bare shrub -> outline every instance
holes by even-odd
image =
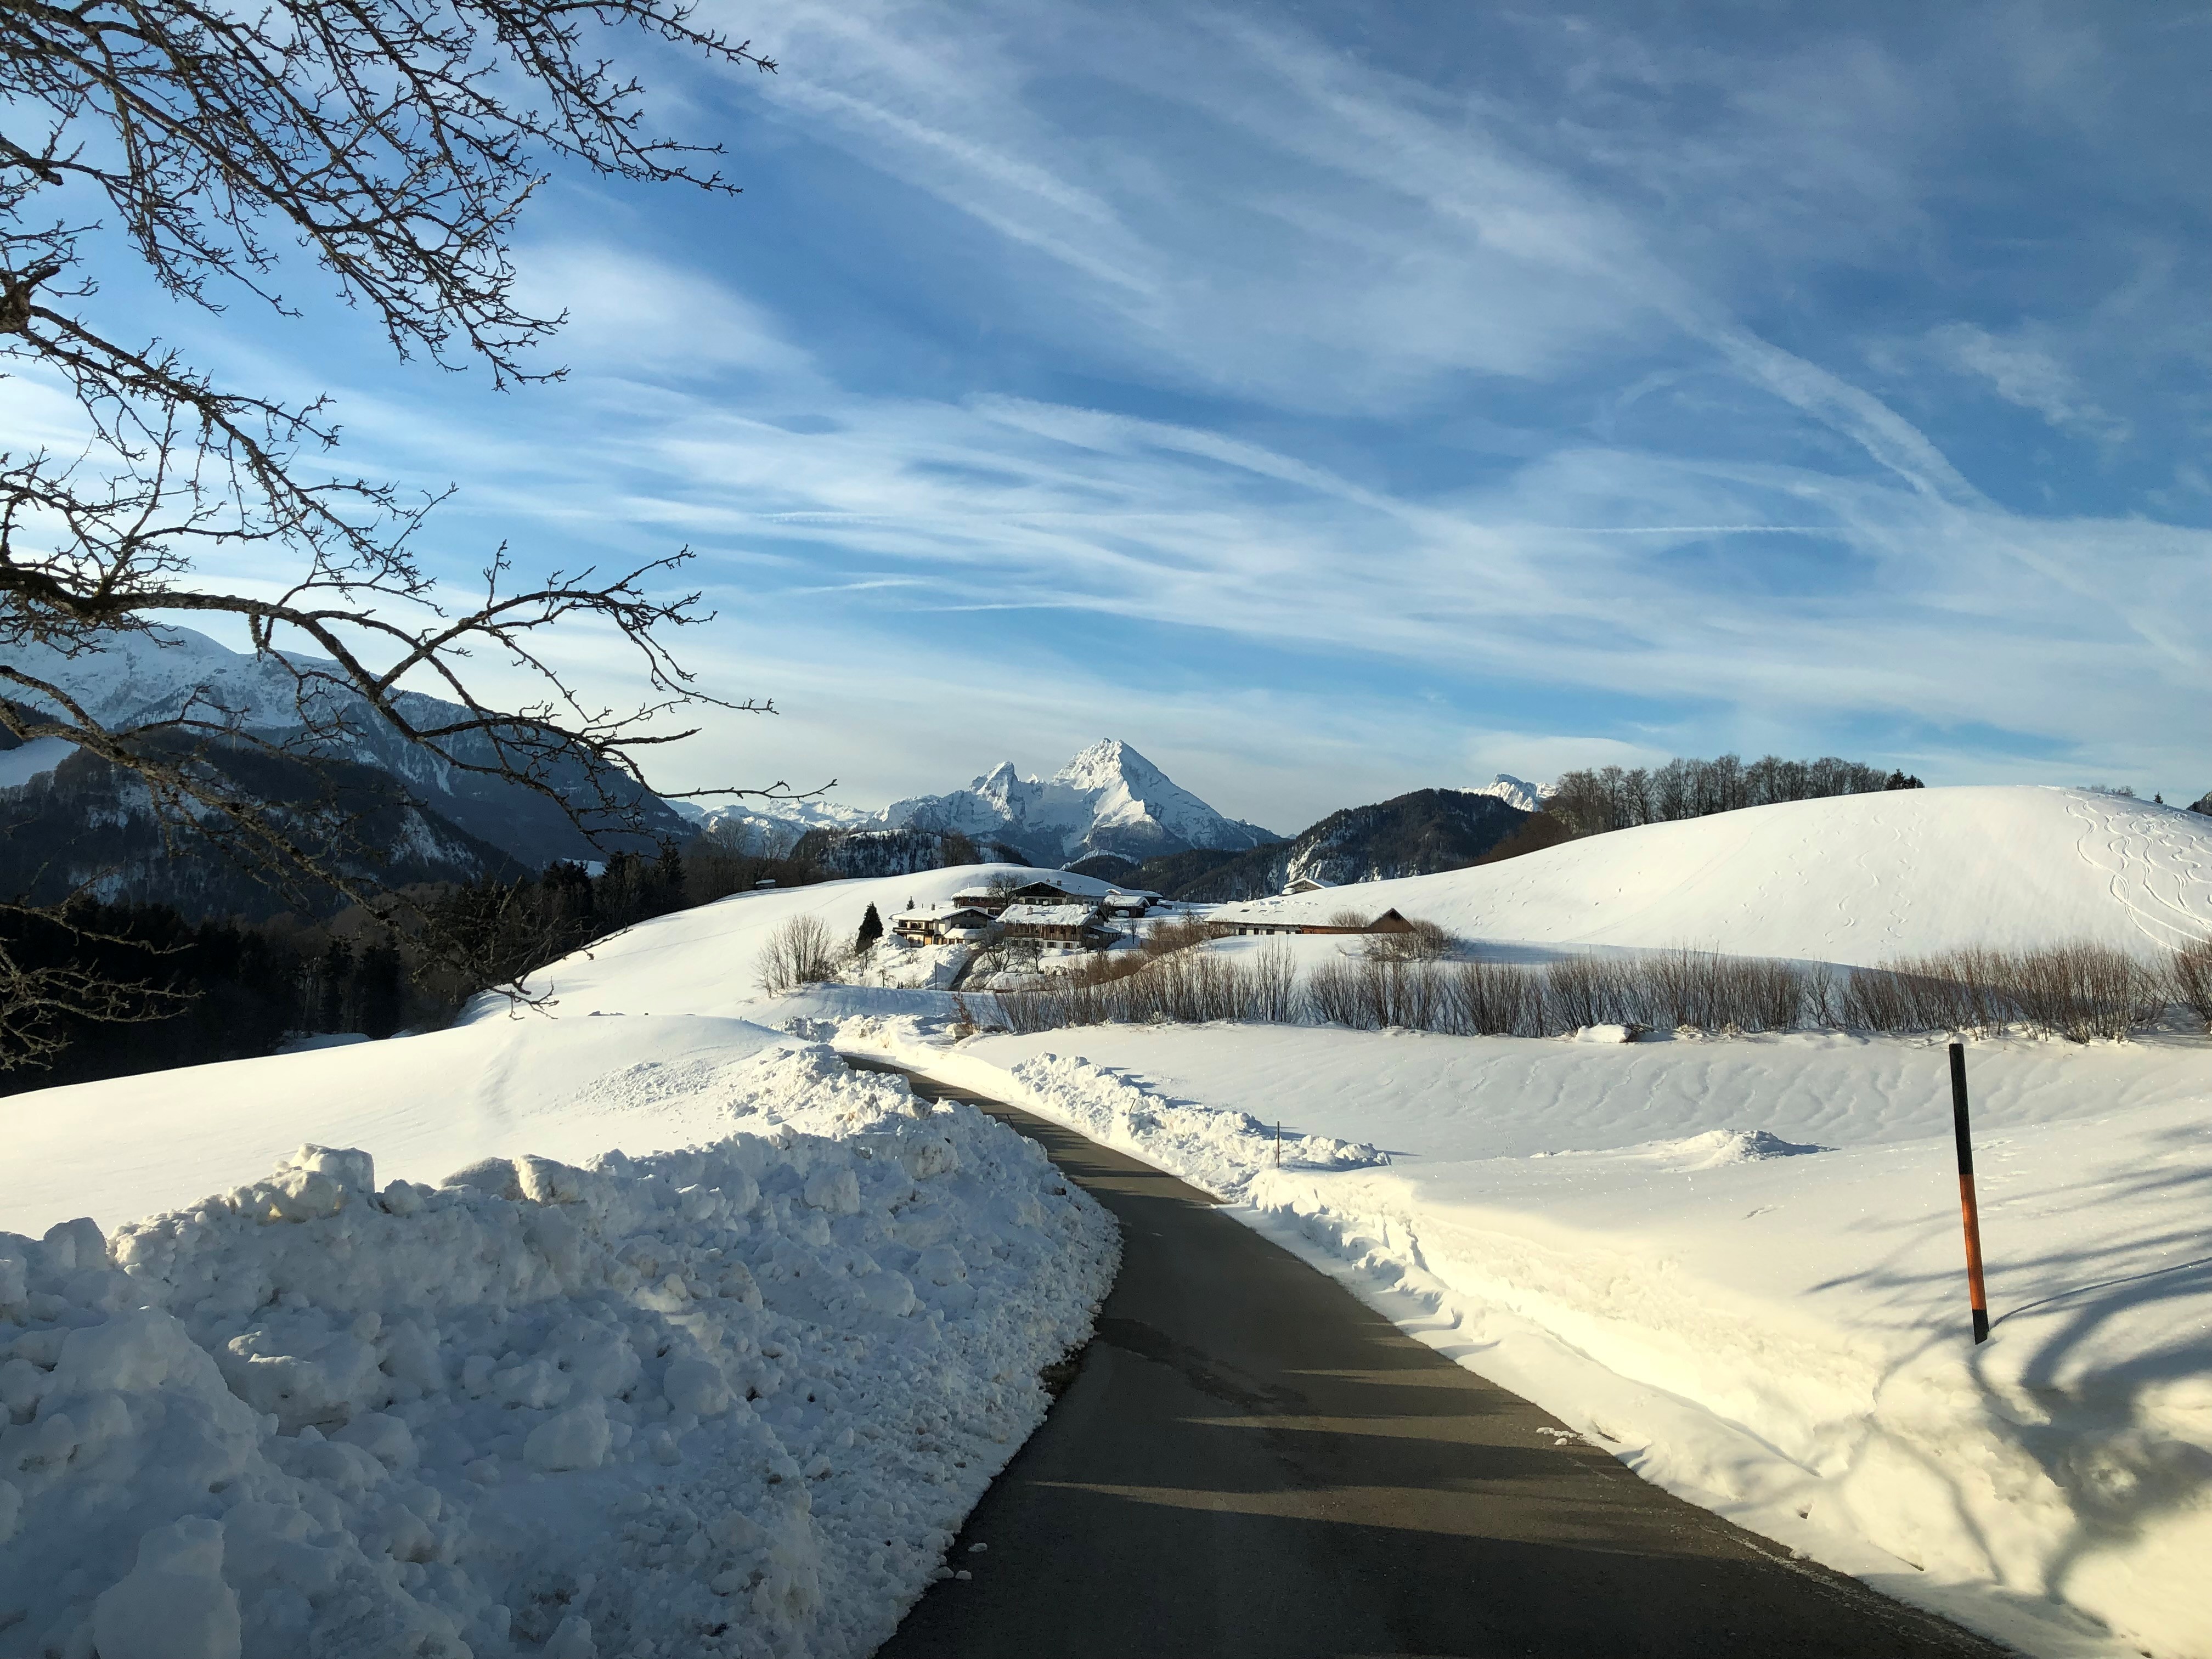
[[[1455,1029],[1464,1034],[1487,1036],[1535,1036],[1542,1034],[1543,987],[1534,972],[1522,967],[1479,960],[1455,963],[1444,974],[1443,988],[1450,1007]]]
[[[802,913],[787,919],[772,932],[757,962],[756,973],[763,989],[778,995],[805,984],[823,982],[831,978],[837,970],[841,953],[827,927],[818,916]]]
[[[1442,994],[1442,975],[1425,963],[1370,957],[1360,963],[1361,988],[1378,1025],[1418,1030],[1442,1030],[1449,1009],[1448,999]]]
[[[1186,917],[1164,921],[1142,935],[1139,948],[1149,957],[1158,957],[1181,951],[1226,935],[1228,928]]]
[[[1844,1027],[1875,1032],[1893,1033],[1924,1029],[1915,1023],[1917,1006],[1904,975],[1887,968],[1863,969],[1852,969],[1842,984],[1838,1000],[1838,1017]]]
[[[1547,1015],[1550,1023],[1565,1030],[1619,1022],[1616,977],[1612,964],[1586,954],[1558,958],[1546,967],[1544,988]]]
[[[1963,948],[1923,957],[1891,959],[1875,969],[1854,969],[1840,997],[1840,1018],[1844,1024],[1878,1031],[1975,1030],[2000,1033],[2017,1023],[2042,1036],[2082,1042],[2099,1037],[2117,1041],[2159,1017],[2177,980],[2172,969],[2163,972],[2116,948],[2085,940],[2020,952]]]
[[[1318,1018],[1359,1030],[1376,1030],[1391,1026],[1426,1030],[1449,1029],[1452,1009],[1442,974],[1427,964],[1364,954],[1322,965],[1310,976],[1307,993]]]
[[[999,1000],[1012,1030],[1027,1031],[1113,1022],[1295,1021],[1305,1015],[1294,959],[1285,946],[1271,945],[1249,963],[1220,953],[1183,951],[1148,957],[1136,953],[1095,959],[1071,970],[1046,975],[1035,986],[1001,994]]]
[[[1403,930],[1370,935],[1366,952],[1370,957],[1408,962],[1443,960],[1455,955],[1464,942],[1437,924],[1424,920],[1414,920]]]
[[[1295,956],[1287,945],[1276,939],[1253,954],[1248,969],[1251,980],[1251,1000],[1247,1018],[1261,1023],[1288,1024],[1298,1022],[1305,1012]]]
[[[1322,964],[1309,975],[1307,986],[1308,996],[1315,1015],[1322,1023],[1342,1025],[1356,1029],[1373,1029],[1382,1022],[1370,1017],[1368,1002],[1361,990],[1358,971],[1351,960],[1340,960]]]
[[[2136,1026],[2154,1021],[2163,1009],[2166,991],[2157,973],[2129,953],[2113,947],[2081,941],[2018,955],[2012,959],[2014,993],[2023,1018],[2042,1033],[2082,1043],[2095,1038],[2123,1041]]]
[[[2168,993],[2172,1000],[2191,1011],[2209,1032],[2212,1032],[2212,936],[2188,944],[2173,953],[2168,966]]]
[[[1330,914],[1328,923],[1329,927],[1364,929],[1369,926],[1369,917],[1363,912],[1349,908],[1342,908]]]
[[[1832,1029],[1841,1024],[1840,992],[1835,965],[1824,960],[1803,963],[1802,1018],[1808,1024],[1822,1029]]]

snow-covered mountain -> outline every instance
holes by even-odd
[[[818,798],[798,799],[763,800],[750,798],[734,803],[702,807],[690,801],[669,802],[670,806],[704,833],[712,834],[733,850],[763,857],[780,857],[788,854],[804,835],[813,830],[839,830],[883,827],[880,812]]]
[[[1555,792],[1556,785],[1552,783],[1533,783],[1508,774],[1498,773],[1491,785],[1465,789],[1464,793],[1497,798],[1522,811],[1533,812],[1542,811],[1546,803]]]
[[[0,660],[62,690],[110,728],[123,728],[175,717],[189,709],[193,718],[279,741],[301,729],[299,684],[282,661],[235,652],[188,628],[165,626],[158,635],[123,635],[98,650],[68,657],[47,646],[21,644],[0,653]],[[341,714],[359,707],[344,738],[325,746],[331,753],[398,778],[411,798],[462,830],[535,869],[557,859],[589,859],[604,856],[552,801],[526,787],[449,767],[366,714],[366,706],[349,692],[317,690]],[[617,780],[613,791],[618,799],[635,800],[643,816],[647,839],[617,835],[606,838],[610,848],[684,832],[684,820],[663,803]],[[432,722],[464,717],[459,706],[410,692],[400,700],[411,717]],[[33,746],[54,751],[41,764],[58,764],[67,747],[58,742]],[[28,781],[30,762],[4,774],[10,783]],[[582,799],[586,776],[580,763],[574,770],[575,799]]]
[[[1007,761],[959,791],[896,801],[880,816],[890,825],[957,831],[981,840],[1001,841],[1045,863],[1054,863],[1097,852],[1112,852],[1139,859],[1196,848],[1247,848],[1279,838],[1257,825],[1229,818],[1172,781],[1127,743],[1109,738],[1088,747],[1048,779],[1022,778]]]

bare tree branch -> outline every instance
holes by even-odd
[[[671,651],[670,636],[711,618],[679,580],[688,550],[605,575],[588,568],[518,582],[502,545],[467,603],[454,602],[416,562],[412,541],[440,498],[331,471],[338,434],[326,398],[299,403],[223,385],[100,301],[100,261],[122,245],[166,294],[216,313],[239,298],[292,315],[277,281],[305,253],[398,354],[453,369],[480,364],[502,389],[559,377],[530,356],[561,325],[520,305],[509,245],[518,216],[556,161],[622,179],[733,194],[706,148],[655,135],[642,122],[642,86],[610,55],[622,37],[712,65],[775,68],[748,44],[699,24],[688,0],[274,0],[239,11],[188,0],[13,0],[0,11],[0,368],[67,396],[82,422],[81,441],[0,454],[0,726],[20,741],[59,737],[129,776],[179,848],[210,846],[289,889],[388,908],[356,778],[337,765],[372,727],[448,772],[502,779],[542,794],[594,839],[639,828],[647,757],[698,729],[681,716],[700,708],[773,714],[774,703],[703,687]],[[164,640],[163,625],[222,617],[241,623],[262,658],[290,676],[295,718],[277,724],[205,694],[147,719],[110,726],[34,664],[73,659],[133,635]],[[546,650],[550,629],[610,626],[634,648],[646,696],[625,709],[590,702]],[[48,1003],[105,1009],[112,988],[16,970],[0,956],[0,1067],[32,1051],[19,1035]],[[248,592],[206,586],[198,574],[216,554],[267,578]],[[538,689],[519,701],[488,689],[486,664]],[[687,793],[790,795],[784,784]]]

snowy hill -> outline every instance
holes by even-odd
[[[2212,819],[2173,808],[2075,789],[1988,787],[1899,791],[1778,805],[1596,836],[1499,864],[1361,886],[1357,897],[1363,908],[1393,907],[1470,938],[1546,944],[1664,948],[1680,945],[1867,966],[1892,956],[1977,945],[2021,947],[2085,938],[2133,950],[2162,949],[2212,933]],[[1341,893],[1256,901],[1229,914],[1320,921],[1346,902]]]
[[[1258,826],[1228,818],[1174,781],[1125,742],[1107,738],[1082,751],[1048,779],[1021,778],[1009,761],[950,794],[902,799],[884,811],[883,820],[892,825],[957,831],[976,839],[1002,841],[1042,863],[1054,865],[1095,852],[1111,852],[1138,859],[1195,848],[1249,848],[1279,838]]]

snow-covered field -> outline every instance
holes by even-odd
[[[0,1656],[67,1642],[128,1571],[110,1609],[212,1604],[211,1550],[265,1652],[291,1651],[298,1620],[444,1620],[481,1655],[550,1641],[544,1651],[624,1651],[865,1650],[933,1571],[946,1529],[1042,1410],[1034,1372],[1083,1329],[1111,1261],[1103,1222],[1015,1139],[969,1112],[915,1119],[895,1084],[840,1076],[816,1037],[894,1054],[1024,1103],[1185,1175],[1450,1355],[1538,1401],[1653,1480],[1803,1551],[2041,1654],[2211,1656],[2212,1041],[2175,1033],[2118,1046],[1989,1041],[1971,1047],[1995,1335],[1969,1346],[1941,1042],[1831,1033],[1614,1044],[1262,1027],[1102,1028],[951,1041],[962,1006],[933,980],[764,995],[754,964],[771,931],[800,913],[849,938],[865,912],[944,900],[979,878],[959,870],[747,895],[647,924],[548,969],[544,1015],[485,1007],[454,1032],[16,1097],[0,1146],[0,1225],[33,1234],[88,1212],[117,1244],[106,1267],[81,1228],[0,1263],[2,1512]],[[1509,864],[1282,902],[1319,910],[1392,904],[1509,951],[1701,946],[1855,963],[1965,945],[2028,945],[2085,938],[2150,950],[2212,927],[2212,820],[2072,790],[1932,790],[1765,809],[1584,841]],[[585,1173],[522,1166],[467,1188],[366,1190],[350,1162],[197,1210],[306,1141],[373,1152],[380,1177],[429,1182],[470,1162],[537,1153]],[[694,1351],[732,1386],[774,1362],[779,1389],[711,1416],[681,1404]],[[960,1168],[922,1174],[908,1142],[950,1135]],[[645,1156],[757,1126],[763,1138],[672,1161]],[[243,1312],[215,1291],[236,1279],[274,1297]],[[599,1468],[562,1468],[553,1446],[600,1447]],[[332,1416],[310,1421],[285,1401],[326,1397]]]
[[[42,1236],[0,1237],[0,1655],[141,1659],[297,1659],[297,1656],[865,1655],[944,1565],[952,1532],[1048,1404],[1038,1373],[1085,1339],[1118,1254],[1111,1221],[1025,1140],[972,1110],[921,1108],[898,1079],[851,1074],[829,1049],[731,1020],[489,1020],[452,1032],[14,1098],[4,1164],[10,1222]],[[73,1155],[43,1109],[59,1106],[90,1155]],[[58,1156],[74,1188],[36,1165]]]

